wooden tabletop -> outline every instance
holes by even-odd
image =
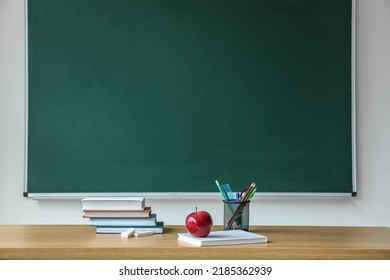
[[[86,225],[0,225],[0,259],[102,259],[106,260],[111,259],[213,259],[217,260],[224,259],[325,259],[390,259],[390,229],[377,227],[301,227],[275,226],[251,227],[249,231],[268,236],[269,242],[266,244],[258,244],[227,246],[197,247],[177,240],[177,233],[187,231],[181,226],[165,226],[165,234],[158,234],[137,238],[133,237],[128,239],[121,238],[119,234],[96,234],[93,227]],[[215,226],[214,230],[221,230]]]

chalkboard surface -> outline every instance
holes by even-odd
[[[72,0],[29,0],[28,5],[28,127],[27,193],[153,192],[216,192],[215,179],[239,189],[255,181],[261,192],[353,193],[353,182],[351,34],[352,4],[349,0]]]

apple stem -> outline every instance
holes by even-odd
[[[198,212],[197,209],[197,207],[195,207],[195,211],[196,210],[195,212]]]

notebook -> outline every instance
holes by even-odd
[[[93,211],[100,210],[127,210],[125,211],[134,210],[144,210],[145,206],[145,197],[87,197],[81,200],[82,204],[82,211],[89,210],[95,210]]]
[[[190,235],[190,233],[178,233],[178,240],[190,243],[197,246],[207,246],[230,245],[250,244],[259,243],[267,243],[269,239],[265,236],[245,231],[241,230],[227,230],[225,231],[213,231],[206,237],[201,238]]]

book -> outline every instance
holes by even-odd
[[[104,210],[84,210],[83,213],[83,218],[149,218],[151,214],[151,207],[145,207],[144,210]]]
[[[120,210],[124,211],[135,210],[144,210],[145,206],[145,199],[142,197],[87,197],[81,200],[82,204],[82,211],[95,210],[114,210],[116,211]]]
[[[227,230],[225,231],[213,231],[206,237],[200,238],[192,236],[190,233],[178,233],[178,240],[190,243],[197,246],[207,246],[230,245],[250,244],[257,243],[267,243],[269,239],[265,236],[245,231],[241,230]]]
[[[90,225],[95,226],[126,226],[130,227],[135,226],[155,226],[156,224],[156,214],[151,214],[150,218],[90,218]]]
[[[101,234],[103,233],[108,234],[119,234],[126,231],[130,228],[135,228],[136,232],[145,231],[153,231],[153,233],[163,233],[164,226],[164,222],[157,222],[155,226],[130,226],[132,227],[126,226],[96,226],[96,233]]]

